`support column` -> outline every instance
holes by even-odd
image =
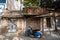
[[[44,29],[48,26],[46,25],[46,17],[45,16],[43,20]],[[45,30],[44,31],[45,31]]]
[[[44,18],[42,18],[42,32],[44,36]]]
[[[51,26],[54,31],[55,29],[55,24],[54,19],[55,18],[51,17]]]
[[[22,21],[22,30],[25,34],[26,28],[26,21],[25,17]]]
[[[22,31],[22,19],[18,19],[17,26],[17,31]]]
[[[46,18],[44,17],[40,20],[42,20],[42,26],[41,24],[42,28],[41,26],[42,29],[43,35],[45,30],[46,24]]]
[[[40,18],[40,29],[41,27],[40,31],[42,31],[42,18]]]
[[[54,23],[55,27],[54,25],[55,29],[55,31],[57,31],[56,20],[56,16],[57,16],[54,10],[53,15]]]

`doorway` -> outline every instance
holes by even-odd
[[[52,28],[51,25],[51,18],[49,16],[47,19],[46,17],[46,22],[47,28]]]

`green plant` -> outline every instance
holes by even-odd
[[[38,3],[40,3],[36,0],[24,0],[24,6],[30,6],[30,4],[33,6],[38,6]]]

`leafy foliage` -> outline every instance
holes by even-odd
[[[52,8],[57,9],[55,8],[60,8],[60,0],[40,0],[41,6],[40,4],[40,6],[43,7]],[[24,5],[27,6],[39,6],[39,2],[39,0],[24,0]]]
[[[27,6],[31,6],[29,5],[34,6],[38,6],[38,3],[40,3],[36,0],[24,0],[24,5]]]
[[[43,7],[52,8],[57,9],[55,8],[60,8],[60,0],[55,0],[57,1],[51,0],[43,0],[45,1],[41,1],[41,6]],[[43,3],[44,3],[44,4],[43,5]]]

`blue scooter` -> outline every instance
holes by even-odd
[[[33,33],[30,32],[31,30],[29,30],[26,32],[25,33],[26,37],[27,36],[33,35],[33,37],[41,37],[42,33],[42,32],[37,29],[36,30],[32,30],[32,32]]]

